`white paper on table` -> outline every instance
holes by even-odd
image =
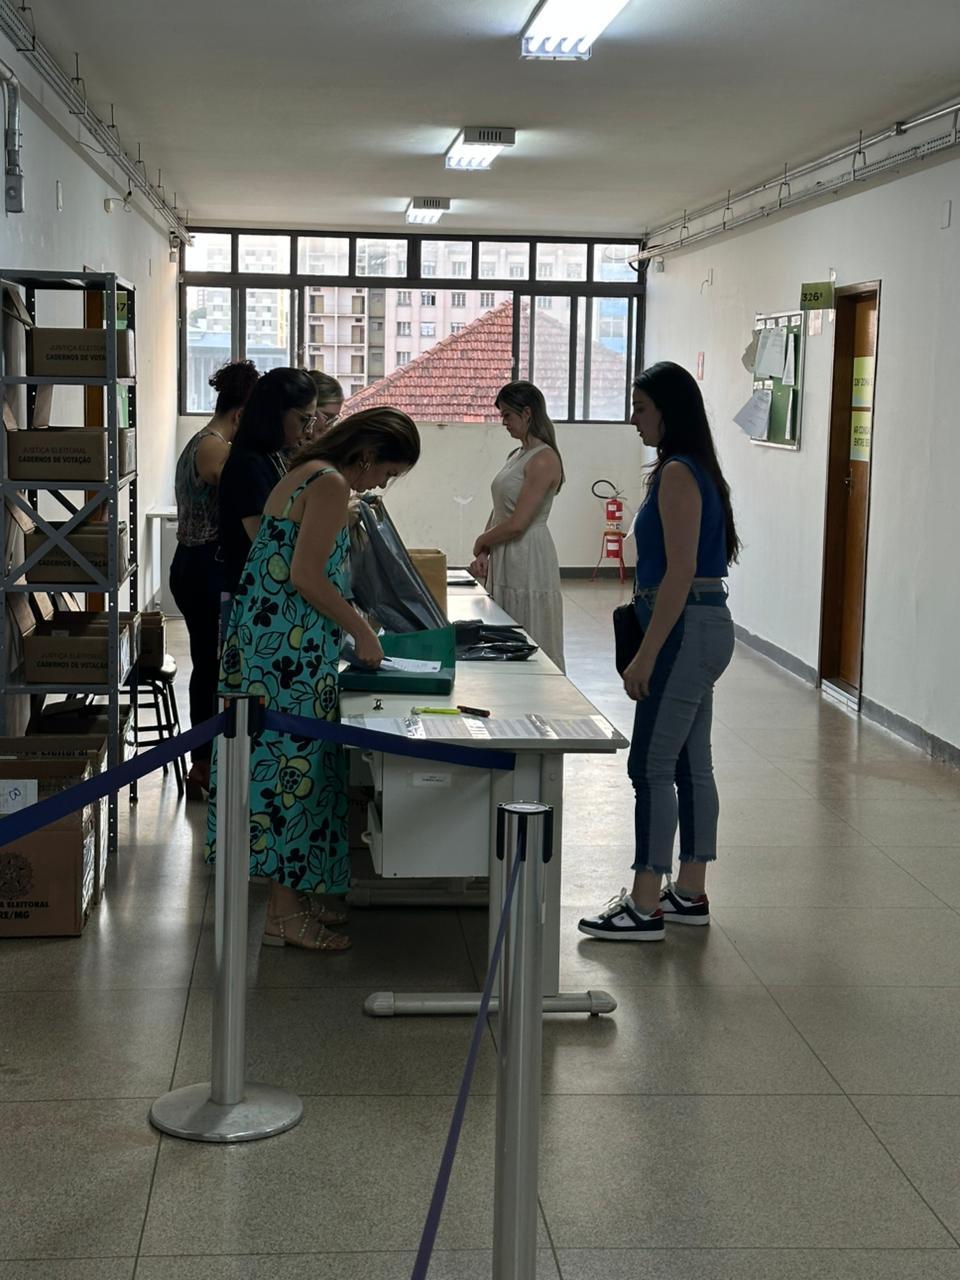
[[[786,353],[786,329],[782,327],[764,328],[760,333],[757,355],[754,371],[757,377],[775,377],[779,378],[783,375]]]
[[[766,439],[769,428],[769,421],[772,398],[772,391],[767,389],[761,389],[754,392],[749,401],[738,411],[733,420],[738,425],[753,439]]]
[[[548,728],[552,737],[563,740],[585,739],[590,740],[608,740],[613,736],[614,730],[600,715],[595,716],[566,718],[546,718],[538,717],[542,724]]]
[[[792,334],[787,334],[786,353],[782,375],[782,384],[786,387],[794,387],[796,379],[796,337]]]
[[[343,717],[342,721],[343,725],[350,728],[371,730],[406,737],[410,736],[406,719],[384,716],[366,716],[361,714]]]
[[[379,669],[387,671],[399,671],[419,673],[436,673],[440,671],[442,665],[440,661],[414,659],[399,657],[385,657]]]

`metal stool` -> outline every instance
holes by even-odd
[[[131,705],[135,702],[138,709],[135,747],[138,753],[142,747],[157,745],[181,733],[181,726],[174,688],[177,671],[176,659],[166,653],[160,666],[145,666],[138,662],[128,678]],[[185,788],[186,765],[183,757],[177,756],[172,761],[178,795],[183,796]],[[144,724],[140,714],[143,710],[153,711],[154,724]],[[169,766],[163,765],[163,774],[167,774]]]

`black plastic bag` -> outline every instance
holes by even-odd
[[[536,653],[538,648],[518,626],[486,624],[481,620],[464,620],[455,623],[458,661],[490,660],[503,661],[522,661]]]
[[[350,530],[350,565],[351,589],[356,605],[389,632],[402,633],[446,627],[448,622],[410,559],[402,540],[380,499],[376,497],[365,497],[360,500],[358,521]]]

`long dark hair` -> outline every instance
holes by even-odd
[[[531,412],[529,435],[549,445],[557,455],[561,466],[561,476],[557,491],[562,487],[565,477],[562,459],[558,447],[555,427],[547,412],[545,398],[539,388],[531,382],[523,380],[508,383],[500,389],[495,400],[495,407],[501,410],[505,408],[521,415],[524,408],[529,408]]]
[[[683,455],[692,458],[714,482],[721,498],[725,519],[727,564],[737,561],[741,544],[736,531],[729,488],[721,469],[699,387],[695,379],[684,367],[665,360],[650,366],[636,377],[633,387],[648,396],[662,416],[663,436],[657,448],[657,460],[651,471],[648,484],[652,486],[665,464],[674,456]]]
[[[225,364],[216,370],[209,380],[209,385],[217,391],[217,398],[214,413],[218,415],[224,415],[244,406],[261,376],[252,361],[244,360]]]
[[[291,461],[291,467],[317,459],[331,462],[341,469],[362,461],[364,452],[373,452],[375,463],[396,463],[410,469],[419,460],[421,445],[418,430],[411,418],[400,410],[386,406],[363,410],[342,419],[316,439],[301,447]]]
[[[283,418],[288,409],[302,409],[315,401],[317,393],[313,380],[306,372],[294,368],[278,367],[267,371],[255,385],[243,409],[233,446],[234,452],[244,450],[265,455],[285,448]]]

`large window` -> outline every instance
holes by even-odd
[[[438,238],[435,232],[406,235],[201,229],[184,251],[181,284],[181,411],[208,414],[214,405],[208,377],[228,359],[251,358],[261,370],[289,364],[330,373],[341,381],[351,409],[391,402],[423,420],[495,421],[492,400],[499,386],[514,377],[529,377],[543,389],[552,415],[559,421],[621,421],[626,413],[642,324],[643,278],[629,261],[639,248],[636,243],[538,238]],[[391,379],[416,360],[416,369]]]

